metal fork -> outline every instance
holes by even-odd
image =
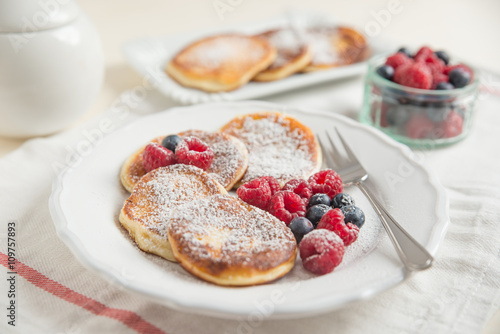
[[[377,199],[373,193],[361,183],[368,178],[368,174],[358,160],[355,155],[338,130],[334,128],[341,143],[339,147],[343,146],[343,150],[347,153],[347,157],[344,157],[334,143],[332,137],[328,131],[326,131],[326,137],[328,138],[329,146],[328,148],[317,134],[328,167],[336,170],[342,178],[344,185],[347,186],[353,185],[357,186],[370,202],[375,211],[378,215],[395,248],[398,255],[404,264],[406,268],[412,271],[422,270],[432,266],[433,258],[424,247],[417,242],[389,213]]]

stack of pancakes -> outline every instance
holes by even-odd
[[[291,179],[300,178],[306,179],[320,168],[322,157],[318,142],[310,129],[291,116],[271,111],[263,111],[237,117],[228,122],[217,132],[194,130],[185,131],[178,134],[181,138],[195,136],[206,142],[214,152],[214,159],[211,166],[205,171],[193,166],[177,164],[159,168],[147,173],[142,166],[142,155],[145,145],[130,156],[121,167],[120,177],[122,184],[131,194],[122,207],[119,220],[140,249],[174,262],[178,261],[187,271],[207,281],[222,285],[250,285],[270,282],[284,275],[294,266],[297,249],[295,240],[289,228],[281,221],[264,211],[248,205],[237,198],[228,195],[227,191],[245,182],[261,176],[274,176],[282,185]],[[150,141],[160,143],[163,137],[157,137]]]
[[[271,30],[255,35],[231,34],[225,34],[208,37],[196,41],[187,46],[174,56],[167,64],[165,70],[171,77],[183,86],[200,89],[209,92],[221,92],[233,90],[251,81],[273,81],[287,77],[295,73],[316,71],[351,64],[366,59],[369,52],[365,37],[355,29],[344,27],[322,26],[308,29],[301,33],[289,28],[280,28]]]

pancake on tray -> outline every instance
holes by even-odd
[[[306,33],[306,40],[310,43],[312,51],[312,58],[311,63],[302,71],[309,72],[347,65],[364,60],[369,55],[369,49],[365,38],[361,33],[354,29],[346,27],[321,26],[308,29]]]
[[[169,61],[165,70],[171,77],[182,85],[188,87],[197,88],[209,92],[222,92],[234,90],[248,82],[258,73],[268,67],[276,57],[276,49],[265,39],[260,37],[237,34],[225,34],[204,38],[189,45],[182,50]]]
[[[312,61],[312,53],[310,48],[307,44],[302,42],[296,32],[290,29],[282,28],[267,31],[258,35],[259,36],[267,39],[277,50],[277,56],[273,63],[266,69],[255,76],[253,80],[258,81],[271,81],[281,79],[303,70]]]

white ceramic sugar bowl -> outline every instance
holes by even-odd
[[[0,136],[25,137],[45,135],[61,130],[84,114],[99,92],[102,82],[104,65],[102,51],[98,34],[90,21],[73,0],[0,0]]]

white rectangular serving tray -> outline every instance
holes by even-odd
[[[199,31],[172,34],[167,36],[149,37],[140,38],[126,42],[122,47],[122,51],[126,59],[134,69],[165,95],[182,104],[195,104],[207,102],[247,100],[284,92],[312,85],[362,74],[365,72],[367,66],[366,61],[340,67],[315,72],[295,74],[291,76],[280,80],[269,82],[250,82],[234,91],[218,93],[209,93],[196,89],[184,87],[169,77],[164,70],[166,63],[185,46],[200,38],[221,33],[236,32],[246,34],[254,34],[278,27],[285,27],[289,25],[288,16],[282,15],[262,22],[247,24],[236,27],[228,27]],[[293,19],[298,19],[302,22],[318,22],[318,20],[332,24],[338,24],[335,20],[309,13],[295,13]],[[376,43],[372,40],[368,40],[372,55],[383,52],[387,52],[388,49]]]

